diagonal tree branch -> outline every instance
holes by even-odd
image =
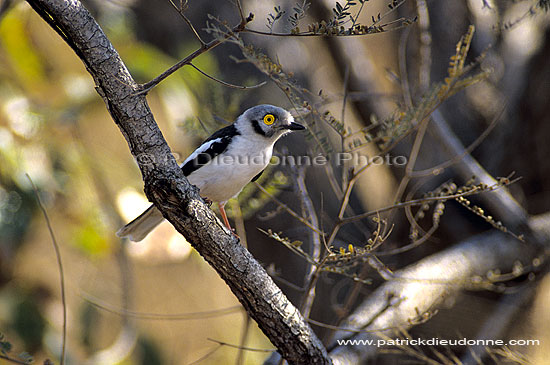
[[[146,195],[173,225],[214,268],[225,281],[247,311],[288,362],[295,364],[327,364],[332,363],[323,346],[299,312],[288,300],[261,266],[216,217],[200,197],[196,188],[189,184],[175,160],[148,106],[145,95],[138,94],[139,86],[134,80],[109,40],[91,15],[78,0],[27,0],[33,8],[69,45],[81,59],[96,82],[96,89],[103,99],[109,112],[127,141],[132,155],[136,158],[144,180]]]

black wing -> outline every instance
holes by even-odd
[[[205,140],[201,145],[201,146],[211,141],[219,139],[218,141],[210,144],[208,148],[196,154],[196,156],[188,161],[181,167],[185,176],[189,176],[193,172],[197,170],[225,151],[229,145],[233,137],[240,134],[233,124],[217,131]]]

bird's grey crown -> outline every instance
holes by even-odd
[[[286,119],[290,117],[290,113],[284,109],[279,107],[267,104],[261,104],[263,105],[258,105],[250,108],[246,110],[242,115],[249,119],[262,120],[266,114],[272,114],[278,119]]]

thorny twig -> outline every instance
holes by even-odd
[[[62,340],[62,348],[60,361],[60,365],[65,363],[66,344],[67,334],[67,307],[65,289],[65,282],[64,273],[60,249],[54,234],[52,226],[47,212],[40,198],[38,189],[28,174],[27,177],[34,191],[36,199],[45,219],[55,252],[59,272],[60,282],[61,298],[63,310]]]

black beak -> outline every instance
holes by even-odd
[[[292,122],[290,124],[285,126],[286,129],[291,130],[302,130],[306,129],[306,127],[298,123]]]

